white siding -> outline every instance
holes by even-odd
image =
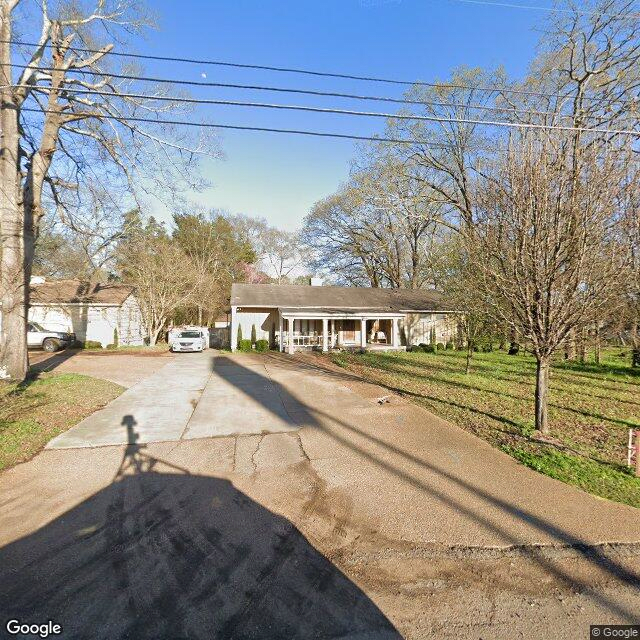
[[[118,307],[113,307],[83,304],[34,305],[29,308],[29,319],[38,323],[47,329],[71,331],[76,334],[76,339],[82,342],[89,341],[99,342],[104,347],[113,342],[114,330],[117,326]]]
[[[126,346],[139,346],[144,344],[145,333],[140,308],[136,299],[133,295],[129,295],[119,309],[118,326],[118,331],[119,345]]]
[[[47,329],[74,332],[77,340],[82,342],[91,341],[99,342],[104,347],[114,343],[114,332],[117,328],[119,345],[142,345],[144,337],[139,307],[133,296],[129,296],[121,307],[100,305],[82,304],[66,304],[32,305],[29,311],[29,320],[37,322]]]
[[[253,309],[245,311],[239,310],[234,313],[235,322],[233,323],[234,341],[237,336],[238,326],[242,326],[242,339],[250,339],[253,324],[256,328],[256,338],[269,340],[271,344],[272,331],[278,332],[278,313],[277,309]]]

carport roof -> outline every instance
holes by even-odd
[[[435,311],[453,311],[450,307],[444,303],[442,294],[434,290],[422,290],[351,287],[296,285],[281,285],[233,283],[231,294],[231,305],[241,307],[255,307],[299,309],[354,311],[363,310],[372,310],[388,312]]]

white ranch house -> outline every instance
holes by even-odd
[[[93,283],[77,280],[56,280],[48,281],[40,277],[34,277],[31,283],[28,320],[42,325],[46,329],[64,331],[74,333],[79,342],[91,341],[98,342],[104,347],[113,343],[116,329],[119,346],[136,346],[144,344],[145,333],[139,306],[132,286],[118,283]]]
[[[243,284],[234,283],[231,294],[231,350],[237,350],[238,327],[241,327],[243,339],[249,338],[255,325],[257,339],[268,339],[271,347],[290,353],[300,350],[316,349],[326,351],[339,348],[354,349],[403,350],[410,346],[430,342],[431,329],[435,327],[436,341],[444,343],[455,338],[456,323],[451,310],[443,303],[441,294],[433,290],[421,290],[320,286],[291,285]]]

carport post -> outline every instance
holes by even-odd
[[[288,322],[288,353],[293,355],[294,351],[294,344],[293,340],[294,326],[294,319],[289,317]]]
[[[284,325],[283,317],[281,313],[279,313],[279,351],[282,352],[284,351],[284,343],[283,345],[284,338],[284,334],[283,323]]]
[[[361,318],[361,345],[362,349],[366,349],[367,341],[366,320],[366,318]]]
[[[399,319],[394,317],[392,320],[392,346],[396,349],[399,345],[399,325],[398,327]]]
[[[323,331],[323,340],[322,351],[327,353],[328,349],[328,321],[327,317],[322,319]]]
[[[232,305],[231,310],[230,347],[232,352],[235,352],[237,348],[237,307]]]

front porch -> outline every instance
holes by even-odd
[[[394,350],[404,350],[400,343],[399,322],[403,315],[385,312],[357,313],[343,311],[321,310],[295,310],[279,309],[279,330],[276,336],[277,347],[282,352],[293,353],[298,350],[320,350],[324,352],[339,349]]]

